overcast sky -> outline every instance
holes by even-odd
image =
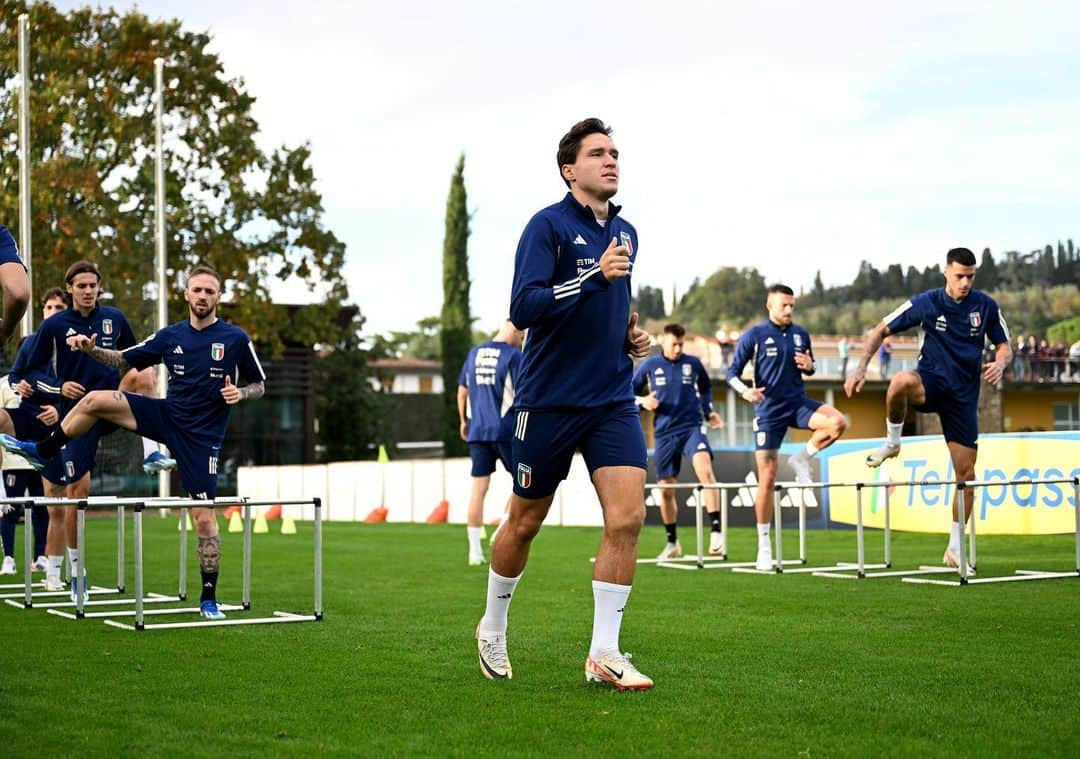
[[[151,17],[179,17],[192,29],[210,31],[228,74],[246,80],[266,147],[310,141],[328,226],[347,244],[349,288],[372,330],[409,329],[441,308],[441,252],[448,181],[459,152],[466,153],[466,182],[473,221],[469,245],[473,311],[480,327],[494,329],[506,313],[517,237],[531,213],[558,200],[565,191],[553,159],[558,139],[575,120],[595,114],[612,124],[621,156],[620,204],[641,235],[635,283],[680,290],[723,265],[756,266],[768,278],[808,289],[818,268],[826,284],[849,283],[861,260],[922,266],[938,262],[950,246],[1026,250],[1080,234],[1080,49],[1080,3],[1072,2],[663,2],[465,2],[433,3],[156,0],[136,4]]]

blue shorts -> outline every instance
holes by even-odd
[[[656,475],[658,479],[663,479],[677,476],[681,467],[681,457],[691,458],[699,452],[704,450],[712,459],[712,453],[707,436],[700,426],[656,437],[654,455],[656,466]]]
[[[800,399],[784,403],[778,408],[779,413],[772,413],[767,420],[762,420],[758,417],[754,418],[755,450],[776,450],[780,448],[788,428],[809,429],[809,421],[812,416],[824,403],[810,398],[804,395]]]
[[[4,484],[7,497],[16,498],[24,496],[42,497],[44,493],[41,474],[33,469],[9,469],[4,471]]]
[[[36,413],[29,408],[20,406],[6,409],[14,428],[15,436],[18,440],[39,442],[45,439],[57,426],[46,426],[37,419]],[[53,484],[60,485],[65,483],[63,457],[59,454],[46,461],[40,475]]]
[[[978,397],[972,402],[958,403],[954,394],[935,375],[918,372],[925,390],[926,400],[922,405],[912,405],[918,411],[925,413],[938,413],[945,440],[949,442],[954,442],[969,448],[976,449],[978,436]]]
[[[630,466],[647,469],[647,459],[645,443],[638,410],[633,400],[589,409],[559,410],[516,410],[507,416],[513,423],[512,455],[515,493],[523,498],[536,499],[551,496],[569,472],[574,452],[581,450],[590,475],[600,468],[610,466]]]
[[[181,485],[191,498],[212,499],[216,497],[216,486],[221,440],[212,445],[204,441],[197,440],[180,427],[169,415],[165,400],[124,392],[136,422],[136,431],[140,435],[167,445],[171,455],[176,459],[180,475]]]
[[[0,264],[11,263],[16,263],[25,268],[25,265],[18,252],[16,242],[12,234],[6,226],[0,224]]]
[[[500,461],[507,472],[512,472],[510,446],[508,441],[477,441],[468,443],[472,464],[471,477],[483,477],[491,475],[496,470],[496,461]]]

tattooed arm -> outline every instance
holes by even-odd
[[[131,367],[124,357],[121,351],[102,348],[96,345],[96,334],[89,336],[81,335],[74,335],[67,338],[67,343],[72,350],[79,350],[88,354],[100,363],[115,369],[122,375]]]
[[[262,397],[265,391],[265,386],[263,381],[251,383],[242,387],[233,384],[231,377],[225,376],[225,386],[221,389],[221,393],[225,401],[228,405],[232,405],[244,400],[255,400]]]

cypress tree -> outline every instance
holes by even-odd
[[[464,455],[467,451],[466,444],[460,439],[456,396],[458,374],[471,346],[470,283],[468,271],[467,239],[470,231],[464,175],[465,158],[463,152],[459,157],[451,182],[447,203],[443,257],[443,304],[441,312],[441,337],[442,373],[444,385],[443,441],[445,456]]]

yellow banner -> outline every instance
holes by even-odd
[[[916,532],[948,532],[951,521],[951,506],[956,487],[942,483],[956,478],[942,437],[905,438],[899,456],[877,471],[865,467],[866,454],[880,445],[880,441],[847,441],[823,462],[823,479],[832,482],[866,482],[883,481],[926,482],[917,486],[896,486],[888,487],[892,529]],[[1075,487],[1071,484],[1006,484],[975,488],[975,517],[979,534],[1051,534],[1075,532]],[[1080,437],[1077,433],[980,436],[975,479],[1002,482],[1025,479],[1069,479],[1080,476]],[[856,520],[856,494],[854,488],[834,488],[829,491],[829,520],[854,525]],[[865,526],[884,527],[885,486],[863,489],[863,520]]]

